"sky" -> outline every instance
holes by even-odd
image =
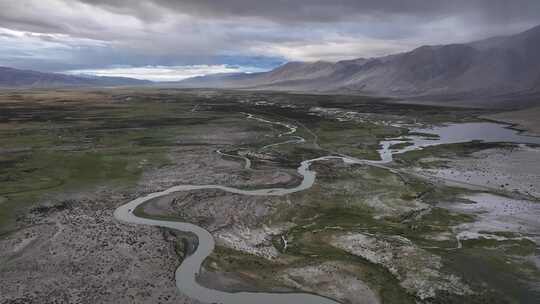
[[[493,36],[516,33],[540,24],[540,0],[288,0],[55,0],[0,0],[0,66],[55,72],[112,76],[122,76],[159,81],[171,81],[212,73],[257,72],[271,69],[288,61],[334,61],[364,57],[374,57],[406,51],[427,44],[442,44],[466,42]]]

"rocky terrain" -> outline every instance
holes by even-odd
[[[436,296],[436,292],[443,291],[460,295],[469,294],[472,292],[467,285],[464,284],[459,277],[452,275],[441,274],[442,263],[439,257],[417,247],[409,240],[405,238],[397,236],[388,237],[366,234],[346,234],[335,236],[331,243],[335,246],[356,255],[363,257],[373,263],[381,265],[387,269],[400,281],[403,287],[418,295],[420,299],[432,298]]]
[[[1,303],[97,303],[192,303],[188,299],[178,294],[173,279],[173,273],[178,261],[174,243],[176,239],[172,237],[171,241],[165,241],[168,232],[155,229],[142,229],[119,224],[113,219],[111,207],[125,199],[121,194],[101,189],[98,195],[92,194],[63,201],[62,205],[34,208],[30,216],[25,219],[25,228],[4,236],[0,242],[3,249],[1,259],[2,283],[0,287]]]
[[[449,161],[443,166],[438,168],[428,169],[423,169],[419,168],[418,172],[439,177],[481,186],[497,191],[504,190],[519,193],[536,198],[540,198],[540,171],[539,167],[530,165],[540,159],[540,151],[536,148],[529,147],[525,145],[515,147],[511,147],[485,150],[473,153],[469,157],[445,160],[440,158],[431,159],[427,159],[425,163],[428,167],[430,162]]]

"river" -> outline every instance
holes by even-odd
[[[202,264],[214,249],[215,243],[211,234],[203,228],[186,222],[159,220],[136,216],[133,211],[142,204],[152,199],[182,191],[209,189],[216,189],[237,194],[257,196],[281,196],[308,189],[315,183],[316,173],[309,168],[314,162],[339,159],[349,164],[379,164],[391,162],[394,154],[407,152],[429,146],[478,140],[489,142],[531,143],[540,144],[540,138],[520,135],[514,130],[508,129],[505,125],[481,122],[477,123],[452,124],[438,127],[418,129],[412,129],[413,132],[435,134],[438,138],[418,135],[381,141],[380,161],[372,161],[357,159],[352,157],[331,155],[303,161],[297,169],[298,174],[303,177],[302,181],[298,186],[291,188],[278,188],[246,190],[220,185],[178,185],[163,191],[152,193],[133,200],[115,210],[114,215],[117,220],[128,223],[164,227],[194,234],[198,237],[198,246],[192,254],[186,257],[176,271],[176,284],[180,292],[191,298],[206,303],[241,304],[255,303],[262,304],[286,303],[307,304],[337,304],[337,301],[313,294],[304,293],[227,292],[207,288],[199,284],[196,279]],[[287,128],[287,132],[280,133],[277,137],[294,137],[274,145],[305,142],[304,138],[293,135],[297,131],[297,126],[291,124],[266,120],[246,113],[248,119],[254,119],[262,122],[281,126]],[[389,147],[394,144],[408,142],[412,145],[399,149],[393,150]],[[246,168],[250,167],[249,159],[246,158]]]

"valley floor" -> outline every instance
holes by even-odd
[[[173,274],[184,258],[198,247],[195,236],[166,229],[120,223],[113,216],[113,210],[134,198],[181,184],[203,185],[208,184],[225,185],[244,189],[291,188],[302,182],[296,170],[301,161],[327,155],[347,155],[376,162],[382,140],[413,135],[409,128],[444,124],[481,121],[480,117],[494,117],[491,111],[387,103],[362,97],[203,90],[117,89],[113,90],[4,92],[0,94],[0,241],[0,303],[198,303],[177,291]],[[134,211],[139,216],[190,222],[210,231],[216,242],[216,249],[206,260],[197,281],[204,286],[225,291],[310,292],[347,303],[535,303],[540,296],[540,225],[536,219],[540,211],[540,149],[537,145],[470,142],[436,146],[397,155],[390,164],[353,164],[331,159],[312,164],[318,178],[311,189],[282,196],[251,196],[206,189],[174,193],[148,202]]]

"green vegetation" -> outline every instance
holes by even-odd
[[[405,134],[405,130],[397,128],[383,126],[371,123],[338,122],[336,121],[325,121],[315,130],[318,135],[321,147],[327,150],[348,155],[364,159],[379,160],[379,155],[377,151],[379,148],[379,141],[388,138],[397,137]]]
[[[129,100],[121,93],[97,93],[61,91],[19,95],[13,100],[9,99],[1,102],[3,109],[0,115],[0,195],[0,231],[11,229],[18,213],[43,200],[83,191],[99,191],[97,187],[106,187],[110,189],[128,188],[135,185],[144,171],[169,164],[168,152],[178,146],[201,145],[210,144],[199,136],[225,125],[244,125],[256,129],[258,124],[244,120],[244,115],[234,113],[227,115],[209,112],[195,113],[191,111],[198,97],[187,95],[165,95],[129,96]]]
[[[539,280],[540,276],[540,272],[530,260],[518,258],[499,249],[491,242],[484,243],[484,240],[474,240],[464,244],[464,249],[458,251],[446,252],[439,252],[445,259],[445,264],[446,268],[459,272],[466,282],[479,291],[478,297],[472,299],[477,299],[476,303],[486,303],[485,301],[492,303],[535,303],[534,299],[538,299],[539,294],[538,290],[531,288],[531,283]]]
[[[404,143],[399,143],[391,145],[389,148],[391,150],[400,150],[409,146],[411,146],[414,144],[411,142],[402,142]]]
[[[451,158],[467,156],[475,152],[487,149],[505,147],[510,147],[514,146],[513,144],[499,143],[488,143],[473,141],[473,142],[449,144],[425,147],[424,149],[412,151],[406,153],[394,155],[394,159],[398,164],[408,166],[423,166],[427,164],[421,160],[430,157],[445,158]]]

